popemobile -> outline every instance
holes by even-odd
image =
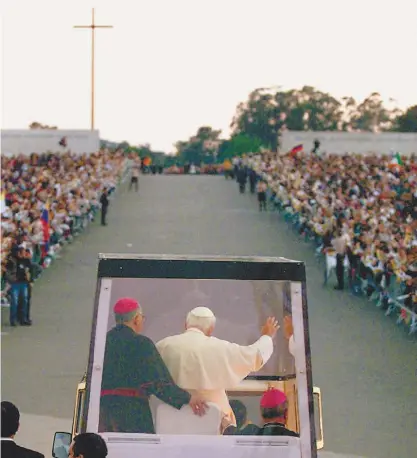
[[[98,265],[98,275],[87,370],[77,388],[72,431],[55,433],[52,451],[53,458],[66,458],[73,437],[82,432],[100,433],[107,443],[110,458],[126,458],[142,456],[149,458],[184,457],[215,458],[240,458],[254,456],[265,458],[316,458],[318,450],[324,447],[320,388],[313,387],[307,305],[305,264],[301,262],[275,257],[240,257],[100,254]]]

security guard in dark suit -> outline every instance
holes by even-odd
[[[17,445],[14,439],[19,428],[20,416],[18,408],[10,402],[6,401],[1,401],[1,458],[45,458],[43,454]]]
[[[108,196],[108,189],[104,188],[100,198],[101,210],[101,223],[102,227],[107,225],[106,219],[109,205],[110,202]]]

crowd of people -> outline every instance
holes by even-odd
[[[319,254],[336,255],[337,290],[345,289],[345,270],[348,275],[349,287],[353,294],[366,294],[387,310],[387,315],[397,310],[399,314],[398,320],[409,324],[411,332],[417,331],[417,163],[416,155],[403,158],[373,155],[365,156],[347,154],[343,156],[300,152],[295,154],[283,155],[268,153],[233,159],[233,166],[228,175],[235,177],[239,184],[240,190],[244,193],[248,180],[252,193],[258,192],[259,210],[266,209],[262,203],[266,194],[274,209],[280,210],[299,233],[317,244]]]
[[[10,307],[10,326],[20,324],[26,326],[31,325],[30,308],[32,284],[59,254],[63,245],[73,240],[95,217],[98,210],[103,204],[103,195],[111,194],[116,188],[118,181],[124,172],[126,160],[123,153],[102,150],[93,154],[76,155],[70,152],[63,154],[37,154],[8,157],[3,155],[1,159],[2,190],[1,255],[2,274],[1,279],[2,305]]]

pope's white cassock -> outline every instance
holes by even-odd
[[[192,393],[198,392],[206,401],[215,403],[225,415],[229,416],[233,423],[234,416],[225,390],[234,388],[241,383],[243,379],[251,373],[259,370],[269,359],[273,352],[273,341],[271,337],[266,335],[260,337],[253,345],[243,346],[236,344],[207,335],[201,330],[191,325],[187,325],[187,330],[181,334],[165,338],[156,344],[158,350],[174,380],[180,387]],[[215,320],[214,315],[211,310],[204,307],[198,307],[189,313],[200,318],[206,318]]]

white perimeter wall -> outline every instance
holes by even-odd
[[[366,133],[362,132],[358,133],[354,132],[317,132],[285,131],[281,138],[281,151],[286,152],[290,150],[295,146],[299,144],[303,144],[305,151],[311,151],[313,144],[316,139],[320,141],[320,152],[336,154],[354,153],[361,154],[377,153],[382,154],[389,154],[391,151],[398,152],[404,155],[410,155],[417,152],[417,133]]]
[[[65,152],[69,150],[77,154],[88,153],[92,153],[98,151],[100,146],[99,135],[99,131],[83,130],[1,130],[1,154],[22,154],[29,155],[34,152],[38,153],[49,152]],[[64,136],[67,140],[67,147],[64,148],[58,144]]]

